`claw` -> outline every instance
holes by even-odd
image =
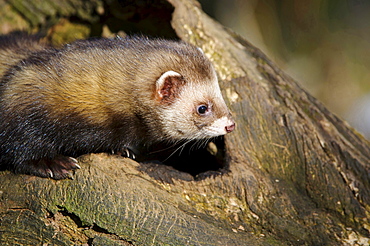
[[[70,161],[71,159],[73,163],[77,169],[81,169],[81,168],[78,164],[78,160],[72,157],[69,157]]]
[[[135,160],[136,158],[136,157],[133,151],[128,148],[122,148],[123,153],[120,155],[124,155],[122,156]]]
[[[47,169],[46,172],[48,173],[50,178],[53,178],[54,177],[53,172],[49,169]]]
[[[65,176],[66,176],[66,178],[73,180],[74,180],[74,177],[72,173],[71,172],[67,172]]]

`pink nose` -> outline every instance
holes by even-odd
[[[235,123],[234,123],[230,125],[225,127],[227,133],[228,133],[232,132],[235,128]]]

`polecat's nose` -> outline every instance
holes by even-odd
[[[233,123],[230,125],[225,127],[226,132],[228,133],[232,132],[235,128],[235,123]]]

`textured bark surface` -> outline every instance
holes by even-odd
[[[195,0],[143,1],[124,5],[114,1],[86,1],[78,5],[71,0],[64,3],[74,8],[63,7],[63,12],[54,4],[47,5],[48,12],[35,10],[30,14],[16,5],[25,1],[14,1],[0,2],[9,16],[24,24],[23,28],[46,30],[51,40],[69,28],[78,26],[80,30],[89,30],[90,34],[109,35],[113,32],[140,32],[153,35],[160,29],[159,35],[167,37],[177,37],[201,47],[213,62],[217,70],[224,95],[236,119],[238,129],[224,138],[224,152],[223,169],[193,176],[168,166],[152,163],[139,163],[125,158],[103,154],[93,154],[80,157],[82,169],[77,171],[74,180],[57,181],[22,175],[15,175],[7,171],[0,173],[0,245],[38,245],[42,244],[57,245],[85,244],[92,245],[368,245],[370,225],[370,144],[327,110],[266,58],[261,52],[246,41],[204,14]],[[11,31],[18,27],[12,21],[1,26],[9,26]]]

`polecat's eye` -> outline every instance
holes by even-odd
[[[208,109],[209,108],[205,105],[201,105],[199,106],[198,106],[197,110],[200,115],[202,115],[206,113]]]

